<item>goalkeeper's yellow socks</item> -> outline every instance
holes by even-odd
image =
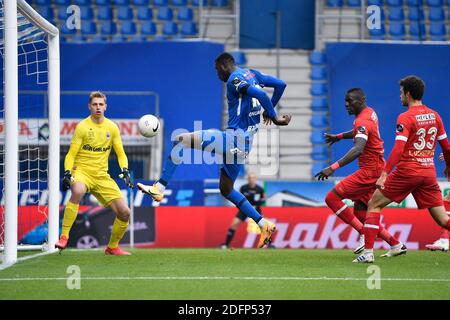
[[[64,211],[64,215],[62,225],[62,235],[66,236],[68,239],[70,230],[77,216],[78,211],[79,207],[79,204],[75,204],[69,201],[66,206]]]
[[[129,223],[129,221],[123,221],[121,220],[116,217],[112,228],[111,237],[109,242],[108,247],[113,249],[118,247],[119,243],[125,233]]]

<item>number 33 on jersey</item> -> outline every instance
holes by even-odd
[[[406,141],[406,144],[401,158],[397,166],[398,170],[407,169],[409,175],[435,175],[434,159],[436,144],[436,140],[441,140],[447,137],[441,118],[437,112],[423,105],[410,107],[409,110],[399,115],[397,122],[396,135],[396,140]]]

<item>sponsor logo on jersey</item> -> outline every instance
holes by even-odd
[[[414,116],[416,117],[416,121],[419,122],[435,120],[436,118],[436,117],[434,113],[431,113],[427,114],[423,114]]]
[[[92,147],[91,145],[87,144],[85,145],[83,145],[82,148],[83,150],[93,152],[105,152],[111,149],[111,146],[105,147]]]
[[[374,120],[372,121],[377,122],[378,118],[376,113],[374,112],[372,112],[371,116],[371,120]]]
[[[233,81],[234,82],[232,82],[235,87],[236,90],[239,90],[239,86],[242,84],[243,85],[247,84],[247,82],[238,78],[237,76]]]
[[[358,132],[364,134],[366,134],[366,128],[363,126],[359,126],[357,129]]]
[[[249,117],[257,116],[261,114],[262,113],[261,111],[263,110],[259,109],[261,110],[254,111],[249,113]]]
[[[396,128],[396,132],[400,133],[404,131],[404,125],[402,124],[398,124]]]

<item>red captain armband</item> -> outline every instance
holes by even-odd
[[[339,167],[340,169],[340,166],[338,162],[337,161],[331,165],[330,168],[334,171],[336,171]]]
[[[344,138],[344,133],[339,133],[338,135],[337,133],[337,137],[340,141],[341,140]]]

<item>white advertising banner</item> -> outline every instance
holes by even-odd
[[[19,119],[19,145],[29,145],[46,144],[48,139],[49,132],[48,128],[48,119]],[[120,129],[122,140],[124,145],[151,145],[151,140],[140,135],[138,125],[138,119],[110,119],[117,123]],[[60,119],[60,145],[69,145],[70,143],[76,126],[81,119]],[[4,123],[0,123],[0,144],[4,144]]]

